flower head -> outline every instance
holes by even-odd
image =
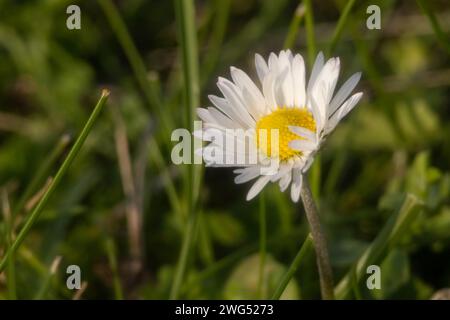
[[[232,82],[220,77],[217,84],[224,98],[211,95],[210,100],[215,107],[197,109],[198,116],[203,120],[202,139],[211,143],[200,151],[207,165],[241,167],[233,171],[237,174],[235,183],[244,183],[257,178],[247,196],[247,201],[256,196],[268,182],[278,182],[282,192],[291,186],[291,198],[295,203],[299,199],[303,175],[310,167],[316,154],[326,137],[357,103],[362,96],[361,92],[349,96],[359,81],[361,74],[357,73],[350,77],[333,97],[339,74],[340,66],[340,58],[332,58],[325,62],[322,52],[317,57],[307,83],[304,60],[300,54],[293,55],[290,50],[282,51],[278,55],[271,53],[267,62],[257,53],[255,59],[256,70],[261,84],[256,85],[244,71],[231,67]],[[235,161],[241,156],[245,161]],[[274,163],[278,165],[267,166]]]

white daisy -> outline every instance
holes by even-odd
[[[201,152],[206,163],[211,166],[227,166],[242,167],[233,171],[238,174],[235,179],[235,183],[244,183],[257,178],[247,195],[247,200],[254,198],[268,182],[278,182],[282,192],[291,186],[291,199],[295,202],[299,200],[303,174],[310,168],[314,157],[326,137],[357,103],[362,96],[361,92],[354,94],[348,98],[360,79],[362,73],[356,73],[347,80],[333,97],[340,70],[340,58],[332,58],[325,62],[323,53],[319,53],[315,61],[308,84],[305,79],[305,65],[301,54],[292,55],[291,50],[281,51],[278,56],[271,52],[267,63],[258,53],[255,57],[256,70],[260,81],[259,88],[246,73],[239,69],[231,67],[232,82],[220,77],[217,84],[224,98],[212,95],[208,97],[215,107],[197,109],[197,114],[203,120],[202,139],[210,142]],[[224,141],[230,134],[228,129],[247,130],[249,138],[239,136],[232,147]],[[240,153],[251,158],[256,152],[258,160],[254,163],[239,163],[231,161],[214,161],[218,156],[228,159],[235,160]],[[260,133],[266,130],[277,130],[278,135],[276,153],[271,148],[271,138]],[[275,159],[279,165],[269,173],[262,173],[268,161]],[[216,130],[214,135],[207,131],[212,129]]]

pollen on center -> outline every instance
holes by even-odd
[[[257,147],[268,156],[278,156],[281,161],[285,161],[296,155],[301,155],[301,151],[294,150],[289,147],[289,142],[293,140],[303,139],[289,130],[289,126],[296,126],[305,128],[315,132],[316,127],[314,119],[311,113],[305,108],[292,108],[278,107],[275,111],[259,119],[256,125],[256,133]],[[272,144],[271,129],[278,129],[278,147],[275,140],[273,147]]]

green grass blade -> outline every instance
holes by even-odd
[[[62,256],[57,256],[53,261],[49,270],[40,289],[36,295],[35,294],[34,300],[40,300],[47,297],[46,296],[46,295],[48,291],[51,286],[56,274],[60,264]]]
[[[116,248],[112,239],[108,238],[105,243],[105,248],[107,255],[109,264],[113,277],[114,296],[116,300],[123,300],[123,292],[119,274],[118,269],[117,256],[116,252]]]
[[[182,50],[182,56],[183,74],[185,94],[185,125],[192,133],[195,117],[195,110],[199,105],[199,77],[198,64],[197,41],[194,4],[192,0],[175,0],[175,7],[179,39]],[[191,250],[197,223],[198,212],[195,208],[197,190],[200,186],[200,174],[196,174],[199,170],[192,164],[187,166],[187,174],[185,187],[187,199],[188,218],[174,278],[170,292],[170,299],[177,299],[183,279],[187,264],[188,257]]]
[[[118,10],[111,0],[98,0],[119,42],[122,47],[131,66],[135,77],[146,99],[146,101],[151,110],[158,118],[161,122],[162,128],[166,136],[170,136],[170,130],[175,127],[171,117],[166,113],[159,95],[159,85],[158,81],[152,79],[148,74],[145,64],[136,47]],[[165,182],[165,189],[171,203],[172,207],[177,213],[181,213],[181,208],[180,201],[172,181],[169,176],[167,180],[168,170],[164,163],[164,158],[160,147],[153,135],[150,139],[151,146],[151,156],[157,167],[163,174]]]
[[[351,10],[355,2],[355,0],[348,0],[341,14],[337,24],[336,29],[335,29],[327,50],[328,55],[330,55],[334,50],[339,40],[344,27],[350,15]]]
[[[106,16],[110,24],[112,29],[124,51],[127,58],[132,68],[134,74],[143,94],[144,94],[148,104],[152,111],[157,115],[161,122],[163,130],[167,135],[173,127],[172,118],[168,117],[161,106],[155,84],[150,81],[145,64],[138,51],[117,8],[111,0],[99,0],[100,5]]]
[[[41,277],[46,277],[48,274],[48,270],[46,266],[36,257],[34,252],[29,249],[25,244],[23,244],[16,254],[17,255],[17,259],[28,266],[37,275]]]
[[[201,75],[201,83],[202,87],[206,85],[212,72],[214,69],[221,54],[221,50],[227,27],[229,18],[231,0],[216,0],[215,5],[216,17],[215,17],[210,38],[210,42],[208,46],[208,53],[202,66]]]
[[[312,251],[313,246],[312,245],[312,237],[309,233],[302,245],[296,256],[287,271],[283,276],[277,288],[271,298],[273,300],[279,300],[290,281],[292,279],[304,258],[308,253]]]
[[[353,267],[344,277],[339,283],[335,289],[335,294],[337,299],[344,299],[352,290],[352,277],[354,277],[354,282],[359,283],[366,274],[366,267],[379,261],[388,248],[393,246],[399,237],[405,233],[412,222],[413,222],[420,212],[422,208],[422,203],[418,198],[408,193],[399,211],[395,214],[391,216],[379,234],[359,259]]]
[[[6,246],[10,246],[12,242],[14,230],[14,221],[10,206],[8,194],[6,189],[2,189],[1,199],[3,216],[4,217],[5,233],[5,242]],[[8,299],[13,300],[17,299],[16,275],[15,264],[15,256],[14,254],[8,262],[6,274],[6,282],[8,294]]]
[[[155,139],[151,138],[150,141],[150,156],[157,169],[159,170],[164,184],[165,191],[171,205],[175,212],[182,216],[184,212],[181,201],[174,184],[168,168],[165,164],[165,160],[158,147],[158,145]]]
[[[303,3],[302,3],[298,5],[298,6],[291,21],[289,28],[288,33],[285,39],[284,46],[283,44],[284,49],[287,49],[292,48],[295,44],[295,42],[301,22],[302,21],[304,16],[305,16],[305,7]]]
[[[193,277],[189,281],[183,285],[183,292],[186,292],[189,288],[200,285],[202,281],[204,281],[220,272],[225,272],[226,268],[230,268],[234,264],[240,260],[253,253],[257,253],[259,249],[259,243],[254,243],[245,246],[222,258],[218,260],[203,270],[198,273]],[[277,233],[273,235],[269,235],[267,239],[267,246],[279,246],[297,237],[300,230],[296,228],[289,232],[281,235]]]
[[[416,0],[419,6],[423,12],[428,18],[429,19],[434,32],[440,45],[450,54],[450,36],[444,33],[435,14],[434,14],[433,10],[430,6],[430,4],[428,1],[420,0]]]
[[[289,1],[287,0],[279,0],[275,1],[262,1],[258,14],[255,18],[252,19],[241,29],[239,33],[224,45],[224,49],[221,53],[221,63],[225,65],[233,64],[241,57],[249,54],[249,52],[253,52],[258,45],[261,39],[263,39],[268,34],[275,23],[281,17],[287,6]]]
[[[305,17],[306,40],[307,44],[308,62],[308,63],[311,68],[313,64],[315,59],[316,49],[316,44],[314,32],[314,21],[312,5],[312,1],[310,0],[304,0],[303,2],[306,10]]]
[[[34,193],[38,191],[38,188],[44,184],[44,180],[48,177],[50,171],[53,166],[62,154],[71,140],[69,135],[65,134],[60,138],[58,142],[45,160],[43,164],[39,167],[37,171],[23,193],[22,194],[14,207],[13,213],[13,217],[19,213],[24,207],[27,201],[32,197]]]
[[[104,105],[109,95],[108,90],[103,90],[102,94],[98,102],[85,125],[66,158],[57,172],[54,178],[38,203],[27,219],[24,225],[20,231],[17,237],[6,252],[0,263],[0,272],[2,272],[10,258],[17,250],[25,239],[34,224],[40,215],[45,206],[69,168],[71,164],[76,157],[90,132]]]

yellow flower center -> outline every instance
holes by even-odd
[[[289,141],[303,139],[289,130],[289,126],[296,126],[305,128],[315,132],[316,126],[312,114],[305,108],[290,108],[278,107],[275,111],[259,119],[256,125],[256,133],[257,147],[268,156],[278,156],[281,161],[285,161],[296,155],[301,155],[301,151],[294,150],[289,147]],[[272,129],[278,129],[278,148],[275,144],[272,148],[271,133]],[[275,154],[271,154],[274,150]]]

